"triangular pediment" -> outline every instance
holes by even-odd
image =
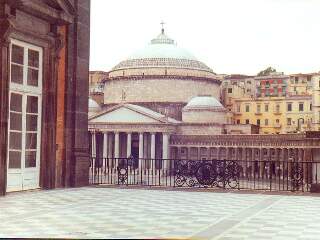
[[[133,110],[124,106],[122,106],[112,110],[98,115],[93,117],[88,122],[93,124],[96,123],[149,123],[163,123],[163,122],[139,112]]]

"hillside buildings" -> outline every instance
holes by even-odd
[[[233,114],[232,122],[239,124],[255,124],[259,126],[261,134],[297,133],[313,130],[317,121],[316,116],[318,112],[317,108],[313,108],[312,104],[314,93],[312,86],[313,82],[317,82],[316,77],[319,74],[301,74],[285,75],[282,73],[274,73],[267,76],[252,77],[250,80],[253,82],[252,94],[248,94],[243,90],[244,82],[238,79],[230,81],[231,76],[226,77],[223,81],[222,86],[223,97],[227,107]]]

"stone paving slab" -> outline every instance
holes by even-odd
[[[40,238],[71,238],[84,239],[91,238],[102,239],[109,238],[118,239],[129,238],[144,239],[165,238],[186,239],[218,239],[222,240],[239,239],[320,239],[320,198],[309,196],[298,196],[204,192],[126,189],[86,187],[82,188],[33,191],[28,192],[12,193],[0,198],[0,238],[19,238],[23,237]]]

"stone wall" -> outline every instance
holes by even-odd
[[[259,126],[250,124],[227,124],[225,125],[226,133],[229,134],[258,134],[259,132]]]
[[[193,97],[200,95],[211,95],[219,100],[220,94],[219,85],[214,82],[193,80],[173,79],[140,79],[134,80],[113,80],[105,82],[104,96],[104,104],[116,104],[124,101],[132,103],[143,102],[179,102],[186,103]]]
[[[219,135],[223,133],[223,126],[218,124],[197,124],[193,123],[187,124],[189,123],[183,123],[177,127],[177,131],[176,131],[175,135],[182,135],[186,136],[195,135]]]
[[[227,123],[226,114],[226,112],[224,111],[213,111],[207,110],[195,111],[189,110],[187,111],[183,111],[182,114],[182,120],[183,122],[194,123],[218,123],[223,124]]]

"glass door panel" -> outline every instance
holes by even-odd
[[[32,96],[28,95],[27,97],[26,112],[26,125],[25,146],[25,167],[27,168],[31,168],[36,167],[37,163],[37,159],[38,139],[38,110],[39,98],[36,96]]]
[[[38,87],[39,75],[39,53],[40,52],[29,49],[28,52],[28,64],[27,85],[34,86]]]
[[[21,162],[22,140],[22,95],[20,94],[15,93],[11,93],[10,96],[9,123],[9,163],[8,167],[11,168],[20,169],[21,167]]]

